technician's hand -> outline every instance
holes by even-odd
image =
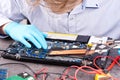
[[[47,49],[47,44],[44,38],[46,37],[46,35],[38,30],[35,26],[31,25],[25,25],[14,22],[13,22],[6,24],[3,29],[6,34],[7,34],[13,39],[22,43],[29,48],[31,47],[31,45],[27,40],[31,41],[37,48],[40,48]]]

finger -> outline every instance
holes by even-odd
[[[39,43],[40,45],[41,43],[41,47],[44,49],[47,49],[47,45],[46,41],[44,37],[41,33],[37,33],[33,32],[31,33],[34,37]]]
[[[31,48],[31,44],[28,42],[23,38],[22,38],[18,40],[20,41],[20,42],[26,46],[26,47]]]
[[[48,35],[42,32],[41,33],[46,39]]]
[[[33,35],[27,35],[24,37],[34,44],[37,48],[41,48],[41,44],[35,39]]]
[[[48,35],[40,31],[33,25],[31,25],[33,30],[38,34],[42,34],[46,39],[47,36]]]

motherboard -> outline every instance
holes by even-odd
[[[39,49],[35,47],[32,43],[28,41],[32,46],[31,48],[27,48],[26,46],[21,43],[16,41],[11,44],[2,55],[3,58],[16,60],[19,61],[24,61],[37,63],[44,64],[68,66],[73,65],[81,66],[86,65],[90,66],[95,67],[93,63],[94,59],[98,56],[108,56],[109,54],[109,48],[107,44],[106,43],[108,42],[108,38],[106,37],[102,37],[88,36],[67,34],[51,33],[46,33],[48,34],[48,38],[47,36],[46,40],[48,47],[47,49]],[[101,68],[105,68],[105,67],[107,60],[106,58],[102,57],[96,60],[96,64]]]

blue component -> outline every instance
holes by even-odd
[[[7,76],[7,69],[0,69],[0,80],[6,80]]]
[[[46,55],[48,51],[48,49],[38,49],[34,47],[35,48],[30,49],[32,48],[26,50],[27,55],[28,55],[32,57],[40,58],[44,58]]]
[[[35,47],[30,41],[29,44],[30,42],[32,46],[33,47],[29,48],[19,42],[15,42],[7,49],[12,53],[16,53],[13,55],[18,54],[21,56],[33,58],[44,58],[48,55],[50,51],[63,50],[79,49],[81,49],[85,48],[86,50],[86,45],[81,43],[82,42],[72,42],[74,41],[71,42],[67,41],[69,42],[64,41],[54,40],[47,40],[48,49],[47,47],[47,49],[39,48],[41,49],[37,48],[36,49],[36,45]]]
[[[118,49],[118,53],[120,56],[120,49]]]

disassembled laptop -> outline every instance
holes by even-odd
[[[32,47],[30,48],[28,48],[21,43],[19,42],[14,42],[6,49],[7,51],[2,54],[2,57],[9,59],[11,59],[21,61],[35,62],[40,63],[49,64],[62,65],[64,66],[77,65],[79,66],[86,65],[90,66],[95,67],[93,63],[93,61],[97,56],[104,56],[97,60],[96,59],[96,64],[101,68],[105,68],[106,63],[107,61],[106,57],[103,57],[109,55],[110,49],[115,48],[119,48],[120,44],[119,46],[120,41],[114,40],[110,38],[106,37],[100,37],[84,35],[67,34],[55,33],[50,32],[46,32],[47,36],[48,35],[46,39],[48,45],[48,49],[44,50],[45,49],[38,49],[30,42],[32,45]]]

